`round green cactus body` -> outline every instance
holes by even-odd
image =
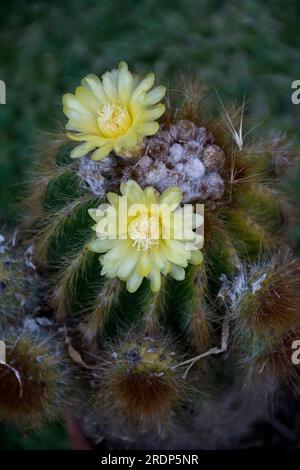
[[[93,412],[107,424],[108,435],[112,420],[121,418],[144,431],[156,424],[159,431],[167,421],[200,414],[214,402],[214,396],[220,400],[226,387],[241,386],[246,381],[249,370],[254,371],[265,357],[273,357],[274,347],[281,347],[281,357],[288,361],[288,338],[300,324],[295,292],[300,284],[285,237],[287,198],[279,189],[278,176],[283,175],[283,169],[278,167],[276,147],[237,142],[222,120],[207,118],[205,110],[194,106],[197,97],[192,96],[179,107],[170,107],[160,119],[158,131],[142,139],[131,155],[114,147],[99,161],[92,161],[88,145],[79,149],[87,151],[79,158],[71,159],[71,149],[62,138],[61,148],[55,140],[55,150],[48,152],[45,174],[38,181],[38,194],[31,209],[31,224],[34,241],[34,261],[49,287],[46,298],[58,323],[64,324],[70,345],[69,352],[80,371],[78,393],[88,405],[81,408],[82,421]],[[204,231],[203,262],[200,254],[181,252],[182,245],[160,241],[155,244],[149,233],[158,220],[129,220],[129,240],[121,246],[100,237],[99,225],[105,216],[97,213],[101,204],[107,204],[109,212],[124,195],[141,202],[175,200],[178,194],[182,195],[175,205],[190,204],[194,212],[199,204],[204,204]],[[252,381],[272,369],[262,367],[259,374],[251,374]],[[289,366],[286,373],[294,376],[294,368]],[[137,249],[136,232],[142,241]]]

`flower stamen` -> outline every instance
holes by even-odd
[[[127,108],[118,104],[113,104],[105,103],[102,109],[98,111],[98,116],[97,120],[98,126],[100,130],[104,137],[113,138],[126,133],[129,128],[131,124],[131,118]]]
[[[160,223],[158,215],[152,215],[144,214],[138,217],[137,217],[129,224],[128,231],[129,237],[134,241],[133,246],[138,246],[138,251],[146,251],[154,246],[159,245],[160,231]]]

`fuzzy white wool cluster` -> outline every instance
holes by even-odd
[[[147,139],[139,157],[129,158],[112,154],[100,162],[95,162],[86,157],[80,160],[79,173],[81,177],[93,193],[98,196],[104,196],[107,191],[115,190],[119,187],[120,183],[133,179],[143,188],[147,186],[154,186],[160,193],[172,186],[180,187],[184,195],[183,202],[186,203],[195,201],[202,202],[209,200],[219,200],[224,194],[224,184],[221,174],[224,163],[224,151],[215,144],[213,136],[203,127],[197,127],[192,122],[183,120],[172,126],[162,126],[156,135]]]

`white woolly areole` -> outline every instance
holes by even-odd
[[[161,192],[171,186],[176,186],[181,188],[183,192],[183,202],[203,202],[209,200],[219,200],[224,194],[224,182],[221,173],[224,163],[224,151],[214,143],[213,136],[203,127],[197,127],[191,121],[180,121],[174,125],[168,126],[161,126],[159,132],[154,136],[146,139],[144,147],[139,156],[128,158],[112,154],[103,160],[95,162],[86,157],[81,159],[79,165],[79,175],[95,196],[104,196],[109,191],[118,189],[121,183],[133,178],[141,187],[152,186]]]

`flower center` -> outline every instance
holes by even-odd
[[[129,237],[134,241],[133,246],[137,245],[139,250],[145,251],[154,246],[159,244],[160,232],[160,226],[159,217],[156,215],[149,216],[148,214],[142,214],[141,216],[137,217],[129,224],[128,231]]]
[[[116,104],[109,104],[105,103],[101,111],[98,111],[98,116],[97,120],[98,126],[100,130],[104,137],[113,138],[123,134],[127,131],[131,124],[131,118],[128,111],[126,107]]]

